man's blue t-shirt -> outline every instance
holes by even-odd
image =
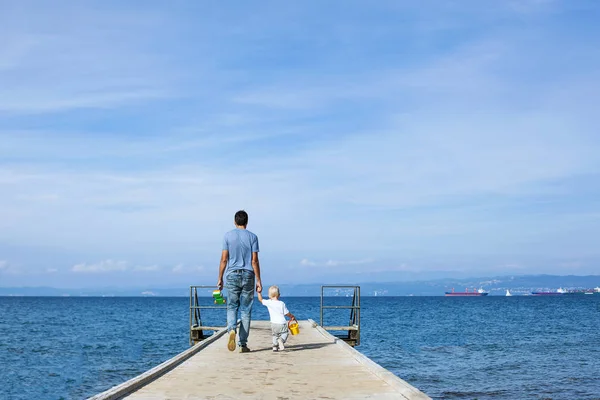
[[[226,233],[223,240],[223,250],[228,250],[229,256],[226,274],[234,270],[245,269],[253,272],[251,261],[253,252],[259,252],[259,248],[258,237],[253,233],[245,229],[240,229],[236,228]]]

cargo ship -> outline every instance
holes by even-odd
[[[556,290],[558,291],[535,291],[531,292],[531,295],[538,296],[548,296],[561,295],[568,294],[568,291],[564,289],[560,288]]]
[[[473,289],[473,291],[469,291],[467,287],[464,292],[455,292],[453,287],[453,289],[449,292],[445,292],[445,296],[450,297],[466,296],[471,297],[486,296],[490,294],[482,289],[476,290],[478,289]]]

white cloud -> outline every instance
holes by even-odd
[[[0,112],[23,113],[39,113],[88,108],[109,108],[169,96],[177,68],[168,65],[165,58],[144,50],[150,39],[148,32],[153,30],[153,25],[160,22],[157,16],[141,10],[130,11],[123,8],[109,12],[100,12],[82,7],[56,5],[48,8],[43,2],[37,2],[33,11],[23,7],[4,7],[0,16],[0,79],[3,83],[3,89],[0,95]]]
[[[500,265],[498,269],[510,271],[508,270],[521,270],[525,269],[525,266],[519,263],[512,262],[514,263],[508,263],[501,265]]]
[[[352,265],[356,265],[369,264],[374,262],[374,260],[372,259],[362,259],[358,260],[348,260],[344,261],[336,260],[329,260],[324,264],[327,266],[333,266],[333,267],[337,266]]]
[[[158,265],[150,265],[146,266],[135,266],[132,271],[149,272],[155,272],[161,270],[161,267]]]
[[[106,259],[108,260],[101,261],[97,263],[82,263],[74,265],[70,270],[74,272],[91,273],[126,272],[124,271],[139,272],[156,272],[162,269],[159,265],[132,265],[129,261]],[[47,272],[56,272],[57,270],[51,267]]]
[[[172,272],[175,273],[182,273],[184,268],[185,267],[181,264],[178,264],[172,268]]]
[[[82,263],[74,265],[71,270],[78,273],[100,273],[111,272],[126,271],[128,268],[128,262],[108,259],[94,264]]]
[[[18,266],[13,263],[9,262],[6,260],[0,260],[0,273],[13,274],[19,274],[22,272],[21,267]]]
[[[174,266],[171,271],[175,274],[182,274],[204,272],[205,268],[202,266],[187,266],[183,264],[179,264],[175,266]]]
[[[422,268],[417,267],[404,263],[398,265],[392,264],[388,266],[384,264],[376,266],[372,268],[369,268],[369,272],[373,273],[378,272],[418,272],[422,271]]]
[[[563,268],[567,270],[576,270],[580,269],[585,266],[584,262],[580,260],[568,260],[570,261],[560,262],[557,267]]]
[[[47,268],[46,271],[48,273],[54,273],[58,272],[58,269],[56,268]]]
[[[372,259],[368,259],[346,260],[334,260],[330,259],[326,261],[320,262],[312,261],[305,258],[300,261],[300,264],[304,266],[319,267],[325,266],[326,267],[333,267],[344,266],[357,265],[370,264],[375,261]]]

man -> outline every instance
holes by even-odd
[[[255,286],[258,293],[262,292],[258,254],[259,250],[258,237],[247,229],[248,215],[245,211],[241,210],[234,215],[235,228],[224,235],[217,287],[223,290],[223,278],[225,274],[225,287],[227,291],[227,326],[229,338],[228,343],[228,349],[233,352],[237,346],[235,342],[238,310],[240,311],[241,321],[238,344],[240,353],[249,352],[247,341],[250,329],[251,315]]]

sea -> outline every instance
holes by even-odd
[[[600,295],[538,297],[522,296],[454,297],[361,297],[361,344],[356,349],[435,399],[600,399]],[[182,297],[0,297],[0,399],[84,399],[130,379],[189,348],[189,299]],[[320,297],[281,297],[299,319],[320,320]],[[348,323],[348,310],[327,310],[324,316],[325,324]],[[224,324],[225,310],[204,310],[203,322]],[[252,318],[268,319],[266,309],[255,301]],[[343,305],[347,298],[325,297],[327,305]]]

